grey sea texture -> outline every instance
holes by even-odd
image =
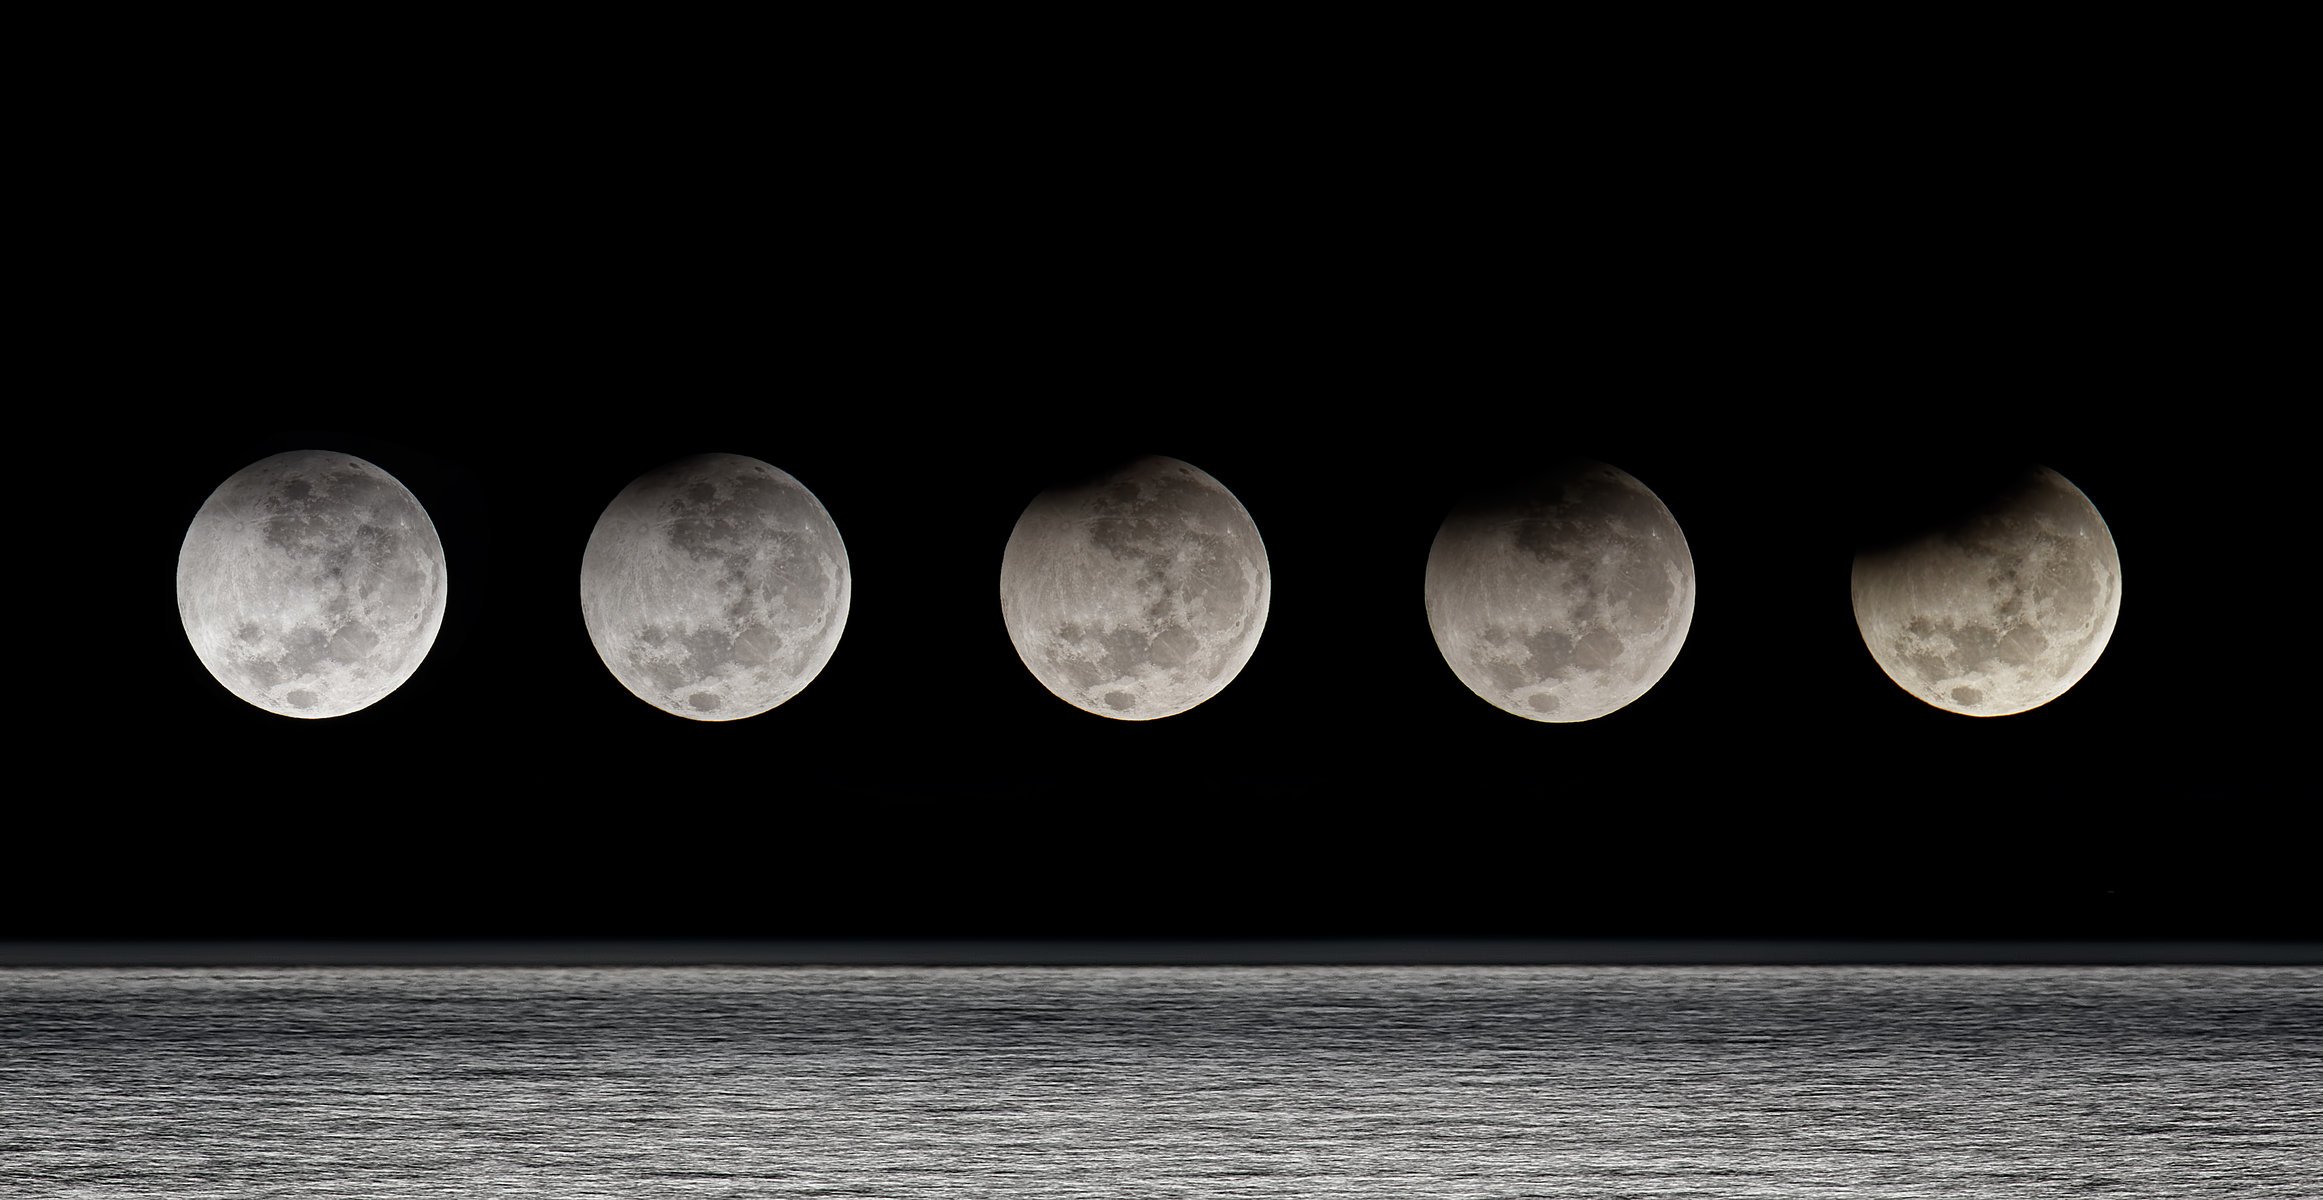
[[[972,1197],[2314,1197],[2323,1155],[2323,968],[1728,967],[734,968],[0,969],[0,1193],[12,1197]]]

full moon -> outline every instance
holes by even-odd
[[[579,586],[586,630],[606,667],[632,694],[666,712],[701,721],[727,721],[753,716],[786,702],[827,666],[844,628],[852,596],[849,560],[837,528],[819,500],[792,476],[758,459],[729,454],[705,454],[673,462],[636,479],[617,495],[595,524],[584,554]]]
[[[1090,482],[1047,490],[1033,500],[1016,523],[1004,551],[1000,580],[1002,616],[1011,641],[1030,673],[1054,695],[1086,711],[1121,720],[1148,720],[1184,713],[1228,686],[1248,662],[1263,631],[1270,603],[1270,565],[1256,525],[1240,501],[1209,474],[1174,458],[1147,456]]]
[[[1902,543],[1857,555],[1850,578],[1853,607],[1862,637],[1881,669],[1906,692],[1939,709],[1974,716],[2012,715],[2046,704],[2073,686],[2089,671],[2109,642],[2120,608],[2121,576],[2117,548],[2097,509],[2078,488],[2052,469],[2040,468],[2021,477],[1980,508]]]
[[[1492,705],[1530,720],[1568,724],[1602,717],[1635,701],[1664,677],[1686,639],[1695,605],[1695,573],[1687,541],[1666,505],[1640,481],[1615,467],[1591,461],[1549,466],[1513,487],[1468,499],[1444,521],[1429,552],[1424,585],[1426,614],[1438,648],[1459,680]]]
[[[299,718],[336,717],[368,707],[401,686],[416,671],[437,638],[447,600],[447,563],[435,528],[413,493],[379,467],[346,454],[296,450],[262,459],[233,474],[205,500],[186,533],[178,561],[176,590],[181,621],[193,649],[212,676],[238,698],[268,711]]]

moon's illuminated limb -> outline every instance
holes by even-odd
[[[415,672],[437,637],[445,606],[448,580],[443,547],[423,507],[401,483],[367,460],[325,451],[294,451],[259,460],[231,476],[207,498],[187,531],[178,562],[176,596],[185,633],[205,668],[234,695],[267,711],[304,719],[339,716],[365,708],[395,690]]]
[[[1094,482],[1043,492],[1022,513],[1005,547],[1000,580],[1001,613],[1011,641],[1028,670],[1051,693],[1085,711],[1122,720],[1149,720],[1186,712],[1227,687],[1249,661],[1266,623],[1271,591],[1269,560],[1255,524],[1239,500],[1208,473],[1173,458],[1148,456]]]
[[[1664,677],[1686,639],[1695,605],[1695,570],[1684,535],[1668,509],[1641,481],[1607,464],[1578,462],[1553,465],[1513,487],[1466,502],[1445,520],[1430,550],[1424,586],[1427,617],[1441,654],[1463,684],[1496,707],[1533,721],[1566,723],[1596,719],[1632,703]]]
[[[592,531],[583,559],[579,590],[586,630],[607,668],[632,694],[664,711],[694,720],[727,721],[757,715],[787,701],[826,667],[843,632],[851,601],[851,570],[841,537],[823,504],[794,477],[756,458],[709,453],[668,464],[633,481],[611,502]]]
[[[1852,604],[1865,644],[1883,671],[1902,689],[1938,709],[1975,716],[2011,715],[2051,702],[2083,678],[2104,651],[2118,618],[2121,598],[2120,562],[2110,530],[2086,495],[2054,470],[2039,468],[1979,512],[1947,528],[1855,560],[1851,578]]]

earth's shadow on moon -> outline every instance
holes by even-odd
[[[1022,502],[1018,509],[1044,494],[1076,491],[1101,486],[1142,460],[1164,458],[1201,465],[1197,460],[1170,453],[1167,447],[1150,451],[1108,445],[1104,449],[1055,452],[1037,461],[1024,464],[1015,483]],[[1011,513],[1007,523],[1012,528],[1016,513]]]
[[[1848,555],[1879,555],[1915,544],[1929,537],[1955,533],[1996,512],[2005,511],[2045,485],[2041,466],[2026,459],[1906,465],[1902,469],[1867,473],[1856,489],[1855,501],[1845,510],[1851,517],[1846,546]]]

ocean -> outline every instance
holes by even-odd
[[[2323,968],[2301,967],[1257,967],[0,969],[0,1194],[9,1197],[493,1197],[1008,1197],[1367,1197],[2235,1197],[2323,1197]]]

